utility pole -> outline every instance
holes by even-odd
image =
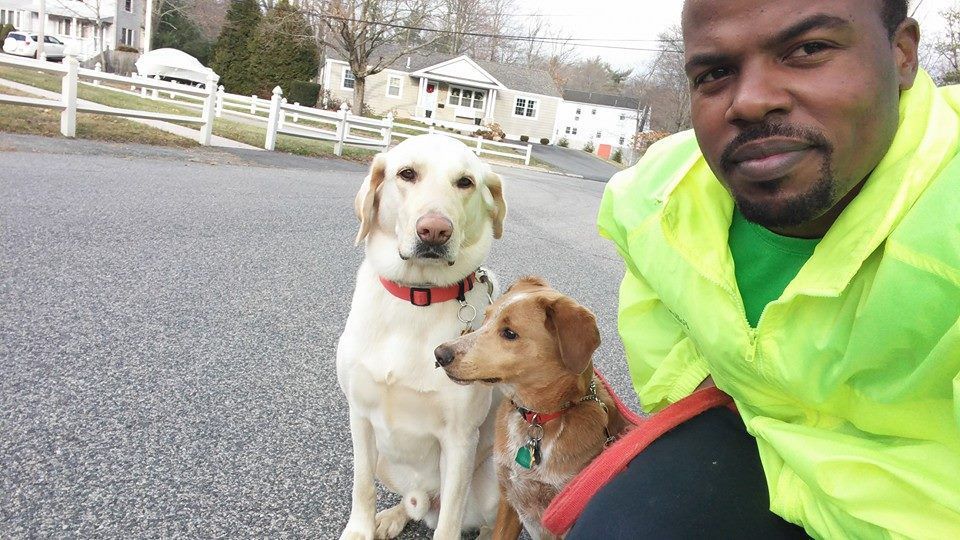
[[[45,0],[40,0],[39,24],[37,52],[36,55],[38,60],[44,60],[46,59],[44,51],[46,18]]]
[[[145,34],[143,42],[143,52],[146,53],[151,50],[152,34],[153,0],[146,0],[145,17],[145,25],[144,32]]]

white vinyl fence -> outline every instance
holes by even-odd
[[[76,134],[76,117],[78,112],[82,112],[125,117],[179,122],[200,125],[199,143],[203,145],[210,145],[216,101],[216,76],[208,80],[206,88],[199,88],[157,80],[127,77],[79,67],[77,59],[69,55],[60,64],[9,55],[0,55],[0,65],[27,68],[63,76],[59,100],[0,95],[0,103],[5,103],[57,109],[61,110],[61,134],[73,138]],[[98,85],[104,81],[125,84],[136,84],[156,92],[160,91],[175,92],[190,96],[200,102],[200,116],[193,116],[169,114],[130,109],[121,109],[99,104],[78,104],[77,89],[80,82]]]
[[[60,64],[0,54],[0,64],[32,69],[64,76],[60,100],[0,95],[0,103],[61,109],[61,134],[74,138],[76,131],[76,112],[83,112],[179,122],[200,125],[199,143],[210,145],[214,119],[225,114],[262,126],[266,131],[265,149],[274,151],[278,134],[332,142],[335,154],[341,156],[345,145],[385,150],[401,140],[423,133],[440,133],[461,140],[479,156],[489,155],[518,160],[529,166],[531,158],[532,145],[499,142],[441,131],[432,126],[427,127],[397,122],[390,113],[382,120],[352,114],[345,103],[337,112],[287,103],[279,86],[274,89],[270,100],[227,93],[222,86],[216,87],[216,76],[212,76],[202,88],[135,75],[130,77],[104,73],[97,66],[92,70],[79,67],[76,59],[70,55]],[[117,108],[96,104],[77,104],[77,89],[79,82],[151,101],[157,101],[199,110],[200,116],[178,115]]]

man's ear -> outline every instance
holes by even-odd
[[[913,85],[919,68],[918,50],[920,37],[920,28],[916,20],[908,17],[902,21],[896,30],[893,37],[894,54],[899,80],[899,91],[909,90]]]
[[[369,172],[355,198],[355,212],[361,223],[355,243],[359,245],[369,233],[376,219],[377,206],[379,202],[379,189],[385,179],[386,158],[385,154],[379,153],[374,158]]]
[[[561,296],[546,305],[547,326],[554,335],[559,347],[562,363],[571,371],[578,374],[582,373],[588,366],[593,354],[600,345],[600,336],[595,317],[591,311],[565,296]]]
[[[488,168],[486,175],[484,176],[482,193],[484,202],[487,206],[493,221],[494,238],[498,240],[502,236],[504,220],[507,212],[507,206],[504,198],[502,180],[500,176]]]

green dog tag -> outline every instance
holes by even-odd
[[[515,457],[515,461],[521,466],[526,469],[530,469],[532,466],[532,454],[528,446],[523,446],[518,449]]]

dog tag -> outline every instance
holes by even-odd
[[[526,469],[531,469],[536,466],[540,459],[540,455],[539,444],[532,442],[519,448],[515,457],[515,461],[521,466]]]

